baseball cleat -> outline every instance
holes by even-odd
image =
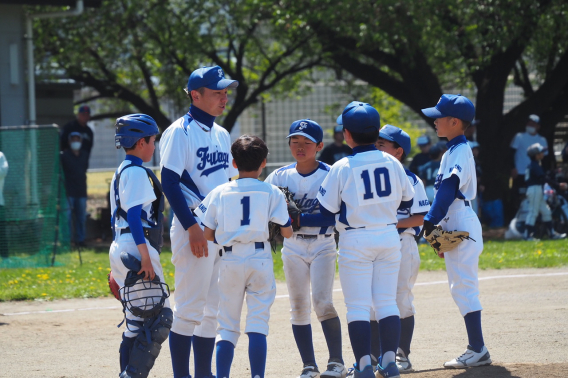
[[[444,368],[463,368],[483,366],[490,365],[492,362],[489,352],[484,345],[480,353],[476,353],[468,344],[466,351],[460,356],[450,361],[444,363]]]
[[[564,233],[560,234],[560,233],[555,232],[551,235],[550,239],[555,240],[563,239],[566,238],[567,235]]]
[[[354,364],[353,373],[353,377],[356,378],[375,378],[375,374],[374,374],[372,365],[368,365],[363,369],[364,370],[358,371]]]
[[[318,378],[320,377],[320,373],[317,367],[317,366],[310,364],[305,364],[301,373],[299,377],[297,378]]]
[[[327,366],[327,370],[319,376],[322,378],[346,378],[347,374],[347,371],[345,367],[342,363],[333,361],[329,361]]]
[[[384,369],[379,363],[378,368],[378,369],[375,375],[376,377],[377,378],[399,378],[400,376],[399,370],[396,363],[394,362],[390,362]]]
[[[398,369],[401,374],[406,373],[414,372],[414,370],[410,361],[408,357],[406,357],[405,353],[399,348],[396,354],[396,364]]]

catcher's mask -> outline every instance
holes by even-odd
[[[128,310],[135,316],[146,319],[154,317],[158,315],[164,306],[166,300],[170,295],[169,286],[165,283],[160,281],[160,278],[156,274],[153,280],[145,280],[142,274],[138,275],[137,273],[141,268],[141,263],[133,256],[125,252],[121,252],[121,259],[126,267],[130,269],[125,280],[125,284],[120,290],[121,301],[123,306],[123,310]]]

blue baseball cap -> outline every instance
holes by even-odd
[[[192,72],[188,80],[187,88],[188,92],[204,87],[213,90],[219,90],[227,88],[234,88],[239,85],[238,81],[234,80],[225,79],[224,73],[220,66],[216,66],[214,67],[202,67]]]
[[[472,102],[466,97],[461,95],[443,94],[439,100],[435,107],[422,109],[423,114],[430,118],[435,118],[454,117],[465,121],[472,122],[475,116],[475,108]]]
[[[323,130],[319,124],[312,120],[308,119],[304,119],[293,122],[290,127],[289,134],[287,138],[298,135],[303,136],[311,140],[316,143],[320,143],[323,138]]]
[[[344,128],[352,132],[363,133],[380,129],[380,116],[377,110],[367,103],[353,101],[345,107],[341,115]]]
[[[387,140],[392,142],[396,142],[399,146],[403,148],[404,153],[407,155],[411,152],[411,141],[410,137],[406,132],[399,128],[395,126],[387,124],[379,130],[379,137]]]

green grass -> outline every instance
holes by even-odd
[[[107,283],[107,274],[109,270],[108,253],[103,251],[87,250],[82,253],[83,264],[81,266],[76,252],[59,255],[57,261],[63,265],[50,268],[27,268],[3,269],[0,273],[0,301],[44,299],[49,300],[67,298],[88,298],[106,296],[110,295]],[[568,266],[568,243],[564,240],[552,241],[529,242],[519,241],[486,241],[479,265],[481,269],[530,268],[538,268]],[[421,270],[441,270],[445,268],[443,259],[438,258],[430,247],[426,245],[420,245]],[[161,259],[166,281],[172,290],[174,287],[174,268],[171,262],[171,251],[164,249]],[[281,256],[279,252],[274,255],[274,268],[276,280],[284,281]]]

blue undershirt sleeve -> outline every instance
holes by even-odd
[[[400,205],[399,205],[398,209],[408,209],[412,207],[414,198],[411,199],[407,201],[401,201]]]
[[[128,210],[127,215],[127,221],[136,245],[145,244],[145,239],[141,219],[141,215],[142,205],[139,205],[132,207]]]
[[[300,225],[303,227],[327,227],[335,225],[335,215],[328,212],[325,216],[323,213],[313,214],[306,214],[302,213],[300,217]]]
[[[331,216],[335,216],[335,214],[331,212],[327,209],[320,203],[320,212],[324,217]]]
[[[180,187],[180,181],[181,177],[173,171],[163,167],[161,173],[162,185],[163,191],[167,198],[170,205],[182,226],[186,230],[197,222],[188,206]]]
[[[459,185],[460,181],[458,176],[454,174],[442,181],[439,189],[435,196],[433,203],[430,210],[423,220],[428,221],[435,225],[441,221],[447,213],[450,206],[456,198],[459,198]]]
[[[287,222],[283,225],[280,226],[282,227],[287,227],[291,225],[292,224],[292,220],[289,218]]]

